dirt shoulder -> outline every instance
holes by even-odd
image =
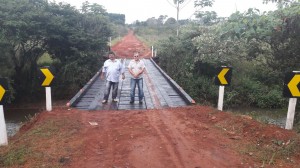
[[[127,167],[134,168],[147,167],[151,168],[170,167],[244,167],[297,167],[300,162],[299,150],[300,137],[293,131],[288,131],[272,125],[266,125],[253,120],[247,116],[238,116],[228,112],[220,112],[210,107],[196,106],[173,108],[156,110],[134,111],[80,111],[75,109],[57,108],[52,112],[43,112],[22,127],[19,133],[9,139],[9,145],[0,147],[0,167],[42,167],[69,167],[88,168]]]

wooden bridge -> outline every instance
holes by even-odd
[[[173,107],[186,106],[195,103],[193,99],[173,80],[151,59],[144,59],[146,70],[145,75],[144,73],[143,88],[145,97],[144,98],[143,104],[139,104],[136,100],[134,104],[129,104],[130,98],[130,76],[127,67],[129,60],[123,60],[126,68],[125,73],[125,79],[119,82],[118,98],[118,102],[113,102],[109,99],[108,104],[102,104],[103,97],[105,88],[105,80],[101,80],[100,77],[101,69],[97,72],[89,82],[72,98],[68,104],[72,107],[79,109],[86,110],[120,110],[143,109],[158,109],[168,107]],[[137,93],[135,99],[138,100]]]

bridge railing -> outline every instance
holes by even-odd
[[[169,76],[164,72],[165,71],[161,69],[152,58],[150,59],[155,66],[161,73],[170,83],[174,88],[185,100],[187,102],[191,104],[195,104],[195,101],[181,88],[183,87],[181,87]]]
[[[101,71],[102,73],[102,66],[97,72],[89,81],[90,82],[87,82],[83,88],[79,90],[75,96],[68,102],[67,106],[72,107],[76,104],[77,104],[80,99],[92,85],[95,81],[98,75],[99,78]]]

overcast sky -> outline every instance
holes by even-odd
[[[96,3],[102,5],[106,9],[108,13],[112,13],[125,14],[126,23],[131,23],[137,20],[144,21],[152,17],[158,18],[161,15],[166,15],[169,17],[174,17],[176,20],[176,15],[177,13],[175,5],[173,4],[173,0],[88,0],[91,3]],[[261,3],[264,0],[216,0],[212,8],[203,10],[216,11],[219,16],[227,17],[228,16],[236,11],[245,12],[249,8],[257,8],[262,11],[275,10],[276,8],[275,4],[270,3],[266,5]],[[181,5],[181,9],[179,13],[179,19],[188,19],[192,17],[196,9],[194,7],[194,0],[186,0],[186,2]],[[58,2],[65,2],[77,7],[80,8],[82,3],[86,1],[86,0],[52,0]]]

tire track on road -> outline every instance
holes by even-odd
[[[171,159],[174,163],[175,166],[180,168],[185,167],[182,158],[181,153],[178,149],[178,148],[173,145],[177,143],[174,139],[173,137],[168,136],[168,134],[167,134],[162,131],[168,129],[168,126],[164,124],[165,123],[161,120],[161,116],[156,112],[150,112],[152,113],[147,113],[147,116],[149,120],[150,124],[156,131],[164,146],[169,154]]]

